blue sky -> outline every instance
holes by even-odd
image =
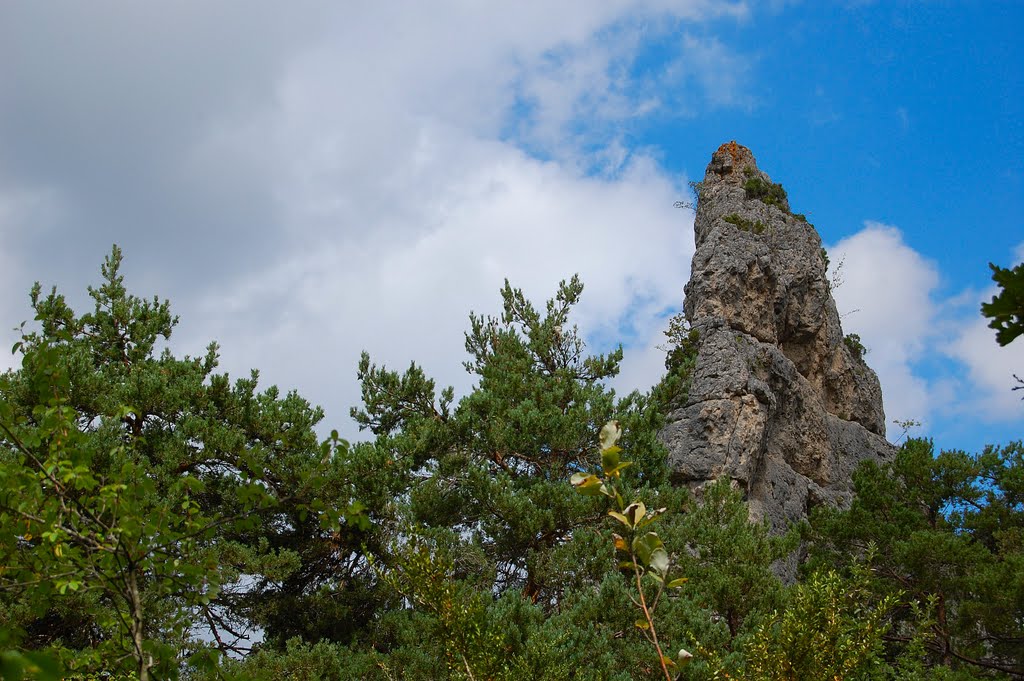
[[[664,147],[666,168],[685,172],[684,159],[700,158],[703,140],[734,137],[753,148],[772,173],[784,181],[795,204],[806,209],[827,241],[858,231],[868,217],[899,225],[907,241],[938,260],[952,290],[966,282],[982,285],[989,260],[1004,262],[1024,237],[1024,154],[1024,45],[1017,34],[1024,18],[1022,3],[880,2],[839,10],[840,3],[802,3],[779,13],[764,12],[747,22],[716,25],[719,40],[750,47],[751,63],[746,82],[750,108],[727,108],[688,120],[654,119],[635,132],[638,143]],[[655,68],[642,61],[637,68]]]
[[[0,4],[0,320],[0,337],[28,315],[26,292],[33,281],[57,285],[81,306],[111,242],[125,249],[128,285],[140,295],[168,297],[182,321],[171,343],[177,353],[199,354],[211,338],[221,342],[224,369],[239,377],[258,366],[265,381],[296,390],[328,411],[325,426],[358,437],[346,414],[359,397],[354,370],[361,349],[393,367],[419,361],[439,382],[467,390],[461,341],[469,312],[496,313],[505,276],[541,303],[562,279],[578,271],[587,286],[576,320],[598,350],[620,339],[627,347],[619,389],[648,388],[659,376],[664,318],[679,307],[693,252],[692,213],[674,208],[721,143],[734,139],[752,149],[762,169],[787,188],[794,211],[807,213],[842,269],[836,295],[845,328],[862,336],[882,381],[889,418],[919,419],[941,447],[968,447],[1020,438],[1024,404],[1010,392],[1012,372],[1024,373],[1024,345],[999,350],[976,310],[991,292],[987,262],[1008,266],[1024,257],[1023,47],[1024,4],[1017,2],[852,2],[635,0],[492,3],[325,3],[297,0],[285,12],[272,2],[234,0],[130,5],[96,1]]]
[[[960,295],[990,287],[988,262],[1009,266],[1019,261],[1024,230],[1024,44],[1016,34],[1024,19],[1022,3],[889,2],[843,3],[797,3],[778,12],[761,12],[742,22],[715,22],[700,33],[730,45],[746,46],[748,58],[741,80],[745,101],[737,106],[713,107],[703,114],[644,118],[630,133],[636,146],[651,145],[667,169],[690,174],[706,140],[734,138],[754,149],[761,166],[786,185],[794,210],[806,212],[828,245],[864,230],[866,220],[897,226],[903,243],[931,262],[937,277],[929,292],[935,326],[955,323],[976,312],[974,304],[954,305]],[[962,421],[955,412],[901,414],[901,418],[931,418],[927,429],[942,445],[977,448],[984,442],[1021,438],[1024,407],[1016,418]],[[969,383],[969,366],[925,345],[914,363],[914,373],[939,390],[958,390],[950,381]],[[666,57],[665,41],[658,41],[635,66],[638,72],[655,71]],[[869,303],[843,321],[848,331],[858,331],[858,316]],[[945,333],[931,336],[941,344]]]

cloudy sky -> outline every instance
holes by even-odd
[[[265,383],[296,390],[328,411],[325,426],[357,437],[346,412],[359,398],[354,369],[361,349],[396,369],[416,360],[441,383],[468,389],[461,338],[469,311],[497,314],[504,277],[542,303],[562,279],[579,272],[587,286],[576,320],[597,351],[622,343],[627,353],[618,389],[646,388],[659,378],[661,330],[680,303],[693,251],[692,212],[675,208],[720,143],[733,139],[752,148],[762,168],[787,187],[794,210],[808,214],[841,267],[837,297],[846,330],[859,333],[882,380],[889,419],[918,419],[941,446],[970,448],[1020,437],[1024,408],[1010,374],[1024,372],[1024,342],[1000,350],[978,313],[979,302],[992,295],[987,262],[1009,266],[1024,259],[1024,50],[1016,33],[1024,21],[1024,6],[1016,2],[613,0],[482,2],[270,2],[41,2],[13,0],[0,4],[0,338],[13,343],[15,325],[31,316],[26,292],[34,281],[57,286],[80,309],[113,242],[124,248],[126,282],[136,295],[168,297],[181,320],[171,343],[176,353],[198,355],[213,338],[222,345],[222,368],[237,376],[259,367]],[[0,368],[18,362],[4,351]]]

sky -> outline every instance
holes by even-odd
[[[631,0],[370,2],[259,1],[94,2],[0,2],[0,341],[11,347],[19,322],[32,318],[27,295],[33,282],[57,287],[81,313],[113,243],[124,249],[126,285],[138,296],[168,298],[180,321],[169,344],[177,355],[200,355],[212,339],[221,345],[221,369],[239,378],[258,367],[262,383],[296,391],[326,411],[325,427],[361,439],[347,412],[360,401],[355,367],[364,348],[377,363],[403,370],[414,360],[439,382],[465,395],[474,380],[462,367],[469,312],[498,315],[504,278],[541,305],[560,282],[578,272],[586,288],[574,319],[596,353],[623,344],[625,357],[616,390],[647,389],[661,377],[663,329],[680,307],[694,249],[691,211],[678,208],[720,144],[734,139],[753,150],[760,168],[786,187],[794,211],[807,214],[828,247],[844,330],[859,333],[882,383],[887,419],[920,421],[911,434],[933,436],[939,447],[972,449],[1021,438],[1024,408],[1011,374],[1024,375],[1024,340],[1000,349],[977,310],[994,292],[988,262],[1007,267],[1024,260],[1024,45],[1016,34],[1024,23],[1024,2]],[[0,370],[19,360],[2,351]]]

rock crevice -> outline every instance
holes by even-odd
[[[810,507],[820,503],[844,504],[851,498],[851,473],[862,459],[886,460],[894,449],[885,439],[885,420],[878,377],[846,343],[826,273],[826,260],[819,235],[803,216],[791,214],[786,192],[758,167],[750,150],[731,141],[715,151],[700,189],[695,226],[696,249],[684,300],[685,318],[698,333],[697,356],[687,403],[671,414],[660,436],[668,448],[670,465],[677,481],[699,489],[705,482],[727,476],[745,489],[753,519],[765,518],[778,530],[805,517]]]

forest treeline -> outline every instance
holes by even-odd
[[[167,301],[136,297],[125,288],[116,246],[102,267],[91,310],[80,314],[55,290],[30,292],[35,316],[14,348],[21,366],[0,376],[0,678],[145,679],[816,679],[1024,679],[1024,446],[1019,440],[979,452],[938,451],[930,440],[909,439],[887,467],[866,463],[855,473],[855,499],[848,510],[818,508],[807,523],[779,532],[749,521],[742,491],[725,479],[704,489],[699,498],[674,483],[657,435],[667,412],[684,401],[695,360],[691,335],[678,319],[668,331],[665,377],[648,392],[617,396],[607,386],[623,354],[589,355],[571,317],[583,285],[573,277],[541,308],[506,283],[497,316],[469,315],[465,365],[475,384],[460,400],[414,365],[396,372],[363,355],[357,366],[363,402],[351,412],[369,440],[355,444],[316,433],[324,414],[297,394],[259,386],[258,374],[236,379],[219,372],[216,343],[202,357],[176,357],[165,347],[177,321]],[[800,566],[794,583],[779,581],[780,564]],[[1020,323],[1012,306],[997,306],[1001,324]]]

